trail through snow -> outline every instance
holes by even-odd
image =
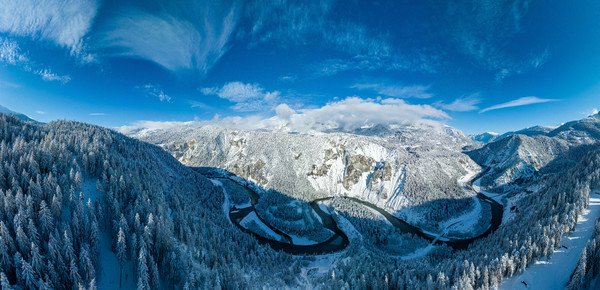
[[[545,290],[560,289],[564,289],[584,248],[593,234],[595,221],[600,215],[600,194],[596,192],[590,195],[590,202],[588,207],[580,217],[573,232],[564,235],[560,243],[561,247],[553,252],[550,260],[544,258],[529,267],[522,273],[518,273],[502,282],[499,289],[541,289]],[[523,284],[523,280],[527,285]]]

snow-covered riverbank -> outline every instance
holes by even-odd
[[[549,261],[545,257],[529,267],[522,273],[517,273],[510,278],[505,280],[498,289],[542,289],[546,290],[559,289],[564,289],[584,248],[591,237],[593,233],[595,220],[600,216],[600,194],[595,193],[590,195],[590,204],[582,216],[580,216],[574,231],[564,235],[560,243],[561,247],[554,252]]]

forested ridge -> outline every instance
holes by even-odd
[[[231,226],[220,210],[223,199],[222,192],[203,176],[183,166],[160,148],[129,138],[105,128],[69,121],[56,121],[43,126],[22,122],[12,116],[0,114],[0,266],[2,289],[20,288],[67,289],[75,287],[96,288],[98,271],[102,271],[99,254],[100,234],[110,234],[111,248],[121,263],[132,262],[134,266],[138,289],[155,289],[168,286],[196,288],[209,287],[246,287],[261,274],[277,272],[270,281],[280,281],[290,270],[282,269],[274,270],[277,265],[294,263],[293,257],[277,254]],[[90,192],[82,192],[83,179],[97,180],[96,188],[102,194],[94,201],[86,196]],[[244,271],[255,275],[244,276]],[[259,263],[255,257],[262,257]]]

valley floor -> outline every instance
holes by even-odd
[[[560,243],[561,247],[554,252],[549,261],[545,257],[529,267],[522,273],[517,273],[510,278],[505,280],[498,289],[542,289],[546,290],[559,289],[564,289],[572,273],[583,250],[593,234],[595,221],[600,215],[600,194],[596,192],[590,195],[590,204],[578,221],[574,231],[564,236]]]

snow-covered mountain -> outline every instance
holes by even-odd
[[[519,134],[522,135],[531,136],[546,135],[558,127],[533,126],[533,127],[528,128],[516,131],[507,132],[503,134],[499,134],[494,132],[486,132],[479,134],[470,135],[469,137],[474,141],[484,143],[484,144],[499,140],[510,136]]]
[[[476,163],[488,169],[482,173],[480,180],[480,186],[484,189],[488,190],[492,188],[500,189],[504,186],[509,185],[515,185],[514,182],[518,180],[528,180],[532,178],[535,173],[559,155],[565,152],[569,149],[569,143],[561,139],[539,136],[530,137],[525,135],[515,134],[490,143],[479,149],[474,150],[467,153]]]
[[[484,133],[469,135],[470,138],[474,141],[484,143],[488,143],[497,139],[498,136],[500,136],[500,134],[493,132],[484,132]]]
[[[600,113],[593,115],[586,118],[580,120],[568,122],[549,132],[548,131],[548,136],[562,138],[572,143],[590,143],[596,140],[600,140]]]
[[[15,112],[5,107],[0,105],[0,113],[8,114],[12,114],[13,115],[18,119],[22,121],[34,123],[39,123],[39,122],[35,120],[24,114]]]
[[[461,152],[461,148],[472,143],[462,132],[453,128],[422,125],[367,128],[359,131],[360,135],[347,133],[298,134],[288,133],[245,131],[209,126],[197,128],[179,128],[136,135],[140,139],[162,146],[185,165],[216,167],[225,169],[241,177],[252,181],[265,188],[271,188],[292,197],[308,201],[321,197],[336,196],[357,197],[408,218],[414,214],[409,208],[440,199],[461,199],[469,196],[456,181],[470,171],[476,171],[480,168],[466,155]],[[457,204],[455,213],[469,206],[468,200]],[[427,210],[420,213],[431,214]]]
[[[572,148],[581,145],[597,143],[600,139],[600,115],[594,115],[580,120],[572,121],[555,128],[537,126],[512,133],[503,134],[497,140],[487,144],[481,148],[466,153],[476,162],[487,170],[480,175],[481,186],[485,189],[506,190],[504,186],[509,185],[516,186],[515,181],[530,180],[542,168],[552,161]]]

